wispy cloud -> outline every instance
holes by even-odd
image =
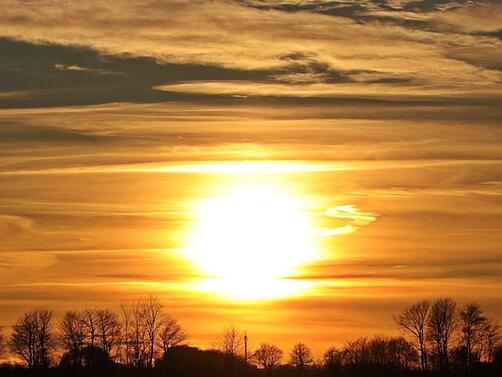
[[[424,85],[401,85],[394,83],[391,76],[380,76],[376,74],[358,74],[356,79],[363,83],[342,83],[338,84],[316,83],[314,78],[310,77],[315,82],[301,83],[296,82],[292,85],[279,83],[240,81],[196,81],[156,86],[154,89],[171,92],[243,97],[252,96],[279,97],[315,97],[328,98],[332,97],[351,98],[365,97],[370,98],[421,98],[446,97],[450,96],[471,98],[502,95],[502,87],[486,85],[479,81],[468,89],[453,83],[439,87]],[[493,72],[493,80],[497,80],[502,77],[500,73]],[[369,83],[364,81],[374,81],[386,81],[390,84]]]
[[[124,75],[124,73],[120,72],[115,72],[102,69],[100,69],[85,67],[75,64],[66,65],[64,64],[54,64],[54,68],[63,71],[85,72],[89,72],[94,73],[101,75]]]
[[[339,205],[325,211],[325,215],[334,219],[351,220],[348,224],[332,229],[325,230],[320,234],[323,236],[334,236],[352,233],[369,224],[377,220],[378,216],[375,214],[368,212],[364,212],[352,205]]]
[[[228,1],[218,1],[209,3],[184,1],[167,3],[149,2],[109,2],[105,7],[101,2],[67,3],[65,7],[59,7],[57,2],[45,2],[34,6],[30,3],[4,1],[5,10],[0,17],[0,36],[39,43],[54,43],[64,45],[78,45],[93,48],[104,54],[147,56],[166,63],[203,64],[245,70],[291,68],[314,61],[336,71],[372,71],[409,78],[418,84],[438,86],[454,82],[459,86],[477,83],[488,85],[500,82],[500,74],[478,65],[475,60],[468,62],[450,58],[450,51],[461,45],[482,45],[491,50],[500,50],[500,39],[464,34],[449,30],[438,33],[405,25],[376,22],[361,23],[349,17],[311,12],[289,12],[281,8],[263,10]],[[479,13],[477,20],[482,19],[483,12],[497,13],[497,8],[487,5],[481,8],[444,11],[437,16],[437,22],[469,25],[470,30],[495,30],[497,21],[493,19],[493,26],[477,26],[475,14]],[[370,12],[376,11],[369,1],[366,7]],[[400,7],[415,6],[414,2],[400,4]],[[274,41],[274,49],[268,48],[270,39]],[[477,54],[481,60],[485,52],[479,50]],[[463,22],[465,17],[473,18],[473,22]],[[325,5],[313,3],[313,7]]]

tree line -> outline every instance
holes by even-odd
[[[459,307],[452,298],[439,298],[433,301],[422,300],[408,306],[394,317],[395,324],[403,334],[399,336],[378,335],[370,338],[363,337],[347,342],[341,347],[330,347],[320,359],[315,360],[310,349],[305,343],[299,342],[287,353],[274,344],[262,343],[254,350],[248,349],[247,336],[235,327],[224,329],[214,350],[202,350],[186,344],[188,334],[178,321],[167,313],[161,301],[156,297],[148,296],[121,307],[119,312],[106,309],[67,310],[59,320],[55,319],[52,310],[45,308],[36,308],[20,315],[9,334],[0,335],[0,353],[11,352],[20,362],[2,365],[0,373],[7,376],[42,375],[65,376],[69,375],[130,376],[185,376],[189,377],[240,376],[358,377],[371,376],[502,376],[502,347],[498,323],[486,316],[479,304],[471,303]]]

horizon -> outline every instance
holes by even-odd
[[[59,320],[66,310],[105,307],[118,311],[121,305],[152,294],[164,302],[167,310],[190,333],[189,344],[211,349],[225,325],[235,326],[248,334],[251,342],[275,344],[287,352],[295,342],[305,342],[319,358],[328,348],[362,336],[401,334],[392,316],[421,299],[452,297],[461,305],[478,302],[488,316],[502,324],[502,36],[502,5],[495,1],[426,0],[342,1],[259,0],[86,2],[0,0],[0,328],[7,335],[20,314],[36,307],[49,307]]]

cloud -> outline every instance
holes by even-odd
[[[244,77],[251,79],[266,79],[271,72],[236,70],[198,64],[160,64],[152,57],[117,56],[103,55],[98,51],[73,45],[65,46],[50,44],[39,45],[21,41],[15,41],[0,37],[0,54],[3,58],[0,68],[0,79],[2,86],[0,108],[7,108],[81,105],[122,102],[157,102],[177,100],[194,100],[194,96],[174,95],[152,90],[152,86],[183,80],[196,79],[234,79]]]
[[[30,232],[32,227],[32,221],[28,218],[20,216],[12,215],[0,215],[0,236],[6,238],[18,234],[26,232]]]
[[[0,133],[1,143],[34,143],[38,145],[45,144],[65,144],[86,143],[93,142],[97,143],[106,141],[106,136],[91,133],[76,129],[56,127],[54,126],[41,125],[37,126],[24,124],[0,122]]]
[[[399,168],[433,168],[443,166],[463,166],[458,171],[476,168],[479,175],[492,174],[491,180],[498,180],[495,167],[502,155],[499,143],[502,137],[502,131],[499,126],[501,113],[498,103],[487,104],[481,99],[475,104],[460,99],[439,101],[433,98],[426,101],[380,101],[342,98],[336,101],[314,104],[310,102],[275,102],[268,99],[250,103],[224,103],[209,104],[176,102],[152,104],[113,104],[92,106],[15,109],[1,109],[0,138],[1,154],[0,170],[3,175],[69,174],[142,173],[210,173],[234,172],[242,168],[249,172],[259,172],[262,167],[257,160],[276,160],[277,164],[263,167],[269,171],[342,171]]]
[[[377,220],[378,216],[375,214],[361,211],[353,205],[341,205],[328,209],[324,212],[326,216],[336,219],[350,220],[349,224],[344,225],[336,228],[322,231],[321,236],[333,236],[347,234],[355,232],[361,228]]]
[[[413,84],[439,86],[455,83],[458,88],[465,90],[478,85],[499,85],[500,73],[477,65],[475,60],[467,62],[450,58],[448,53],[459,45],[486,45],[491,51],[500,49],[500,41],[492,38],[446,31],[439,33],[423,29],[371,21],[363,23],[349,17],[308,12],[290,12],[277,9],[262,10],[229,1],[201,2],[182,1],[170,2],[110,2],[104,5],[100,2],[68,3],[62,8],[55,2],[44,2],[36,5],[7,0],[0,18],[0,34],[7,38],[42,44],[50,43],[68,46],[80,46],[97,50],[103,55],[149,57],[162,63],[177,64],[196,64],[236,70],[285,70],[313,62],[335,72],[371,71],[378,72],[385,77],[408,78]],[[404,8],[417,4],[404,2],[393,6]],[[367,2],[365,7],[373,12],[376,4]],[[60,63],[88,67],[74,62]],[[274,40],[274,49],[270,48],[270,40]]]
[[[459,7],[447,12],[443,12],[435,14],[431,17],[433,21],[443,28],[448,28],[463,32],[472,33],[485,33],[496,32],[502,30],[502,6],[496,2],[482,2],[482,4],[470,5],[472,6]]]
[[[18,90],[16,91],[0,91],[0,99],[6,100],[13,99],[25,99],[31,97],[40,93],[41,92],[33,91],[26,91]]]
[[[502,280],[497,270],[502,267],[502,262],[496,253],[479,256],[471,249],[460,257],[456,256],[447,257],[443,255],[432,256],[425,261],[408,256],[367,258],[344,259],[336,262],[330,261],[319,262],[305,268],[304,275],[295,277],[299,279],[309,279],[325,281],[325,285],[329,285],[329,281],[341,282],[349,285],[352,281],[356,284],[367,284],[371,281],[389,281],[389,280],[414,282],[418,280],[433,279],[444,280],[482,279],[491,280]]]
[[[298,83],[298,76],[294,75],[289,81],[293,81],[295,85],[278,83],[243,81],[194,81],[155,86],[154,89],[168,92],[243,97],[251,96],[274,97],[310,97],[333,98],[339,97],[344,98],[385,98],[392,99],[448,97],[449,96],[473,98],[479,96],[483,97],[491,95],[498,97],[502,95],[502,88],[490,86],[477,85],[465,90],[453,83],[441,87],[396,85],[389,85],[374,83],[357,84],[353,83],[339,84],[315,83]],[[359,74],[356,78],[364,82],[369,76],[372,81],[387,81],[392,83],[392,77],[373,74]],[[494,80],[502,74],[494,73]],[[394,81],[402,82],[398,78]],[[310,77],[311,81],[317,81]]]
[[[64,64],[54,64],[54,68],[63,71],[87,72],[95,73],[101,75],[124,75],[124,73],[122,72],[117,72],[109,71],[101,69],[97,69],[85,67],[75,64],[66,65]]]

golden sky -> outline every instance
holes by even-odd
[[[414,299],[450,295],[462,302],[475,299],[500,321],[502,310],[502,84],[502,8],[497,1],[432,1],[424,0],[350,1],[243,0],[239,1],[0,1],[0,326],[9,326],[22,310],[45,304],[60,314],[64,309],[118,305],[141,295],[153,293],[164,299],[168,309],[189,330],[191,343],[210,348],[226,323],[246,329],[253,345],[267,340],[289,349],[294,342],[305,341],[319,354],[328,346],[362,335],[396,331],[391,316]]]

